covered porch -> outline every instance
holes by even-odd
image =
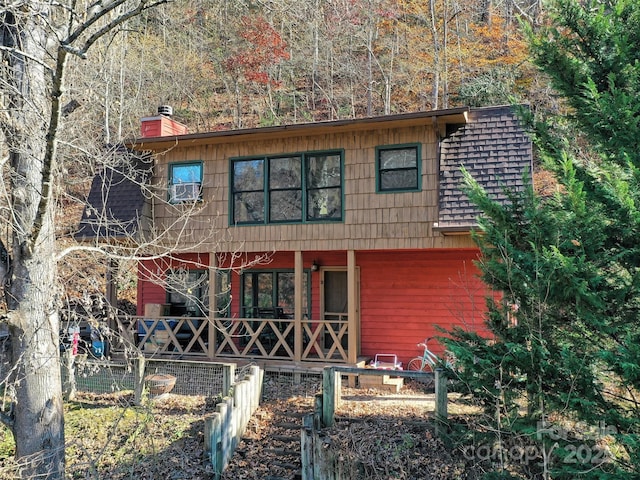
[[[191,311],[179,316],[166,304],[147,304],[143,315],[118,317],[114,326],[122,341],[111,350],[115,353],[133,344],[146,356],[180,359],[199,359],[215,361],[253,361],[261,363],[287,363],[300,366],[330,363],[356,365],[360,354],[359,315],[359,274],[354,251],[343,252],[344,261],[321,266],[310,262],[311,254],[296,251],[292,252],[293,268],[276,270],[286,278],[278,283],[287,285],[286,300],[267,301],[263,291],[258,291],[262,265],[252,266],[253,277],[248,277],[246,272],[237,274],[233,281],[241,280],[243,288],[235,287],[221,305],[222,283],[230,281],[215,273],[229,268],[214,254],[209,255],[207,290],[208,298],[216,299],[216,309],[195,317]],[[277,283],[280,277],[274,276],[262,283]],[[317,305],[310,309],[311,297]],[[337,291],[339,301],[332,301]],[[255,292],[256,301],[251,298]]]

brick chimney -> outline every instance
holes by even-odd
[[[182,135],[188,133],[186,126],[172,118],[173,111],[171,106],[163,105],[158,107],[158,115],[151,117],[145,117],[141,119],[141,137],[144,138]]]

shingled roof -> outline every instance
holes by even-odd
[[[507,184],[510,190],[522,190],[525,186],[523,182],[523,172],[532,172],[532,144],[516,114],[513,107],[502,106],[472,109],[469,114],[469,122],[446,137],[441,143],[439,192],[439,216],[437,228],[444,233],[448,232],[467,231],[478,224],[476,220],[480,212],[461,190],[463,183],[461,169],[462,165],[481,186],[495,199],[501,202],[508,201],[504,190]]]
[[[153,163],[150,156],[130,151],[120,146],[110,149],[100,172],[94,177],[76,236],[80,240],[98,239],[103,240],[123,239],[132,237],[139,233],[144,222],[147,206],[142,186],[146,184],[150,176]]]

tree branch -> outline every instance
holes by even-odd
[[[51,96],[51,111],[48,129],[46,137],[46,144],[42,167],[42,188],[40,198],[32,232],[31,239],[32,244],[36,243],[41,232],[52,195],[52,179],[53,167],[56,156],[56,139],[61,113],[61,105],[60,101],[63,91],[64,75],[67,53],[63,48],[59,48],[57,58],[55,71],[53,78]]]
[[[132,18],[139,15],[144,11],[169,2],[174,0],[155,0],[148,4],[146,0],[141,0],[139,4],[134,8],[120,15],[96,31],[87,38],[79,48],[71,46],[92,26],[102,17],[116,8],[125,2],[125,0],[117,0],[104,6],[98,11],[87,21],[82,24],[61,43],[64,49],[69,52],[84,58],[89,48],[99,39],[123,23]],[[97,1],[95,5],[101,2]]]
[[[19,55],[36,63],[40,65],[50,71],[54,71],[51,67],[37,58],[34,57],[19,49],[11,47],[8,47],[4,45],[0,45],[0,51],[5,51],[15,55]]]

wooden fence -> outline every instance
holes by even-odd
[[[367,375],[390,376],[406,378],[420,378],[433,374],[416,371],[390,370],[349,367],[337,367],[325,367],[323,372],[322,398],[320,403],[322,407],[321,418],[321,423],[323,427],[330,427],[334,425],[335,419],[335,410],[340,403],[341,387],[341,383],[342,375],[357,374]],[[436,425],[446,422],[447,416],[447,379],[444,370],[440,369],[436,369],[435,374],[435,388],[436,406],[435,411],[436,421]]]
[[[407,378],[420,378],[430,374],[411,371],[396,371],[342,367],[326,367],[323,372],[323,382],[322,393],[316,396],[314,413],[303,418],[303,428],[301,432],[301,444],[302,480],[349,480],[360,477],[362,470],[362,465],[345,460],[344,455],[334,449],[330,448],[321,432],[322,427],[332,427],[335,422],[335,409],[340,405],[341,381],[341,375],[346,374],[389,375]],[[447,378],[442,370],[437,369],[435,373],[435,391],[436,403],[435,418],[436,434],[440,435],[447,420]]]
[[[264,373],[258,366],[252,366],[249,374],[242,380],[232,385],[230,395],[223,398],[216,408],[216,412],[205,419],[205,451],[209,453],[215,475],[214,479],[219,479],[227,465],[244,432],[251,417],[259,405]]]

